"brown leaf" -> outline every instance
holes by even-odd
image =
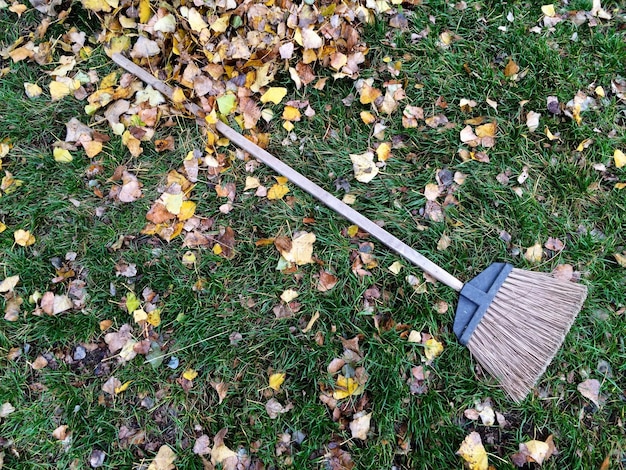
[[[223,382],[219,382],[211,381],[210,384],[216,391],[218,393],[219,403],[217,404],[221,404],[225,398],[226,398],[229,386],[227,383]]]
[[[221,248],[221,256],[227,259],[232,259],[235,255],[234,244],[235,246],[235,233],[231,227],[226,227],[220,230],[220,234],[216,240]]]
[[[504,75],[507,77],[511,77],[518,73],[520,69],[520,67],[511,59],[513,58],[509,58],[509,60],[504,70]]]
[[[40,370],[44,368],[48,365],[48,360],[40,354],[31,365],[32,369],[36,370]]]
[[[338,278],[334,275],[325,270],[321,270],[319,275],[319,279],[317,285],[317,290],[321,292],[325,292],[333,288],[338,282]]]
[[[52,436],[56,439],[61,441],[66,439],[69,433],[67,431],[68,426],[66,425],[60,425],[52,432]]]

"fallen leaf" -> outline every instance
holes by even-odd
[[[270,375],[269,380],[269,387],[275,391],[280,391],[280,387],[284,382],[286,377],[286,373],[274,373]]]
[[[118,199],[122,202],[128,203],[133,202],[140,198],[142,195],[141,189],[141,185],[135,176],[127,171],[124,171],[122,177],[122,183],[123,183],[118,195]]]
[[[615,149],[613,155],[614,163],[617,168],[622,168],[625,164],[626,166],[626,154],[624,154],[621,150],[617,149]]]
[[[463,441],[457,453],[459,455],[464,459],[469,469],[470,470],[488,470],[488,459],[486,451],[483,446],[480,435],[476,432],[471,432]]]
[[[36,240],[34,236],[27,230],[19,229],[14,232],[14,239],[16,244],[20,246],[25,247],[30,246],[34,244]]]
[[[0,418],[4,418],[6,417],[15,411],[15,409],[11,403],[7,402],[4,402],[0,407]]]
[[[511,77],[518,73],[520,69],[520,67],[511,59],[513,58],[509,58],[509,60],[504,70],[504,75],[507,77]]]
[[[196,439],[193,448],[193,453],[197,455],[206,455],[211,453],[211,449],[210,438],[205,433]]]
[[[304,232],[297,232],[294,236],[287,250],[277,247],[285,260],[295,263],[298,265],[313,263],[312,255],[313,251],[313,244],[316,239],[315,233]]]
[[[268,414],[271,419],[275,419],[281,414],[287,413],[289,411],[293,408],[293,404],[290,403],[284,406],[278,401],[274,397],[267,402],[265,407]]]
[[[355,177],[358,181],[365,183],[369,182],[378,174],[379,170],[374,161],[374,152],[367,152],[362,154],[350,154],[350,157],[353,164],[353,169]]]
[[[367,413],[364,411],[360,411],[354,415],[353,419],[350,423],[349,427],[351,432],[352,438],[363,440],[367,440],[367,435],[370,429],[370,425],[372,413]]]
[[[0,293],[3,293],[13,291],[19,281],[19,275],[15,275],[5,278],[0,284]]]
[[[539,119],[542,115],[533,111],[529,111],[527,114],[526,119],[526,124],[530,132],[533,132],[538,128],[539,124]]]
[[[175,467],[173,463],[177,458],[175,453],[170,447],[166,445],[162,445],[154,459],[148,467],[148,470],[173,470]]]
[[[48,362],[46,358],[41,355],[35,359],[31,365],[32,369],[36,370],[40,370],[44,368],[48,365]]]
[[[582,396],[590,400],[598,407],[600,406],[599,399],[600,385],[601,385],[599,381],[595,379],[588,379],[578,384],[577,389]]]
[[[52,432],[52,436],[56,439],[61,441],[66,439],[68,435],[67,431],[68,427],[67,425],[60,425]]]
[[[218,400],[219,398],[218,404],[221,404],[225,398],[226,398],[229,386],[227,383],[223,382],[217,382],[211,381],[210,384],[216,391],[218,395]]]
[[[434,360],[438,356],[443,352],[444,348],[442,343],[433,338],[429,338],[424,344],[424,352],[427,360],[430,361]]]
[[[358,381],[351,377],[347,377],[340,375],[337,377],[335,389],[333,393],[333,398],[337,400],[343,399],[349,397],[353,395],[359,395],[364,391],[364,387],[358,383]]]
[[[330,290],[337,284],[338,280],[336,276],[325,270],[321,270],[319,276],[317,286],[317,290],[321,292],[325,292]]]
[[[261,96],[260,101],[263,103],[271,102],[275,104],[279,104],[286,95],[287,93],[287,89],[283,87],[271,87]]]
[[[536,244],[526,249],[524,256],[526,260],[530,263],[534,264],[538,263],[542,260],[543,254],[543,249],[540,243],[538,241]]]
[[[553,4],[546,4],[548,5],[543,5],[541,8],[542,13],[545,15],[549,17],[554,17],[556,14],[555,9]]]
[[[519,445],[519,452],[511,456],[511,459],[515,465],[520,467],[524,466],[528,463],[536,463],[541,466],[548,458],[556,452],[556,448],[555,448],[552,435],[550,435],[545,441],[533,440],[528,441]]]
[[[183,378],[190,381],[194,380],[198,375],[198,373],[196,370],[192,369],[186,369],[182,375]]]
[[[120,380],[113,376],[111,376],[102,386],[102,390],[110,395],[114,396],[116,395],[116,391],[115,390],[119,388],[122,384]]]

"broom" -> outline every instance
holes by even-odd
[[[464,283],[305,177],[219,120],[215,124],[218,131],[236,145],[280,174],[365,231],[436,279],[460,293],[453,329],[460,343],[466,346],[482,367],[498,380],[501,386],[512,399],[518,402],[524,399],[544,372],[558,351],[577,314],[581,309],[587,294],[586,286],[558,279],[548,274],[526,271],[505,263],[494,263],[469,282]],[[120,66],[171,99],[173,89],[117,52],[111,58]],[[199,118],[204,115],[202,108],[188,101],[184,107]]]

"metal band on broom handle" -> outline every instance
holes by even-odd
[[[246,138],[218,119],[216,129],[236,145],[305,191],[319,200],[324,204],[367,232],[387,246],[420,268],[428,274],[456,291],[460,291],[464,285],[461,281],[361,214],[269,153]],[[113,61],[123,68],[168,97],[172,98],[173,89],[119,53],[114,53],[112,57]],[[186,102],[185,107],[196,116],[200,116],[204,114],[201,108],[194,103]]]

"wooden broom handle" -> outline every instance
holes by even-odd
[[[457,291],[461,290],[464,284],[458,279],[358,212],[283,162],[252,142],[218,119],[216,129],[236,145],[311,195],[333,210],[364,230],[390,248],[411,262],[436,279]],[[114,53],[112,57],[113,61],[123,68],[171,99],[173,89],[119,53]],[[185,106],[190,112],[199,117],[204,115],[203,110],[194,103],[186,102]]]

